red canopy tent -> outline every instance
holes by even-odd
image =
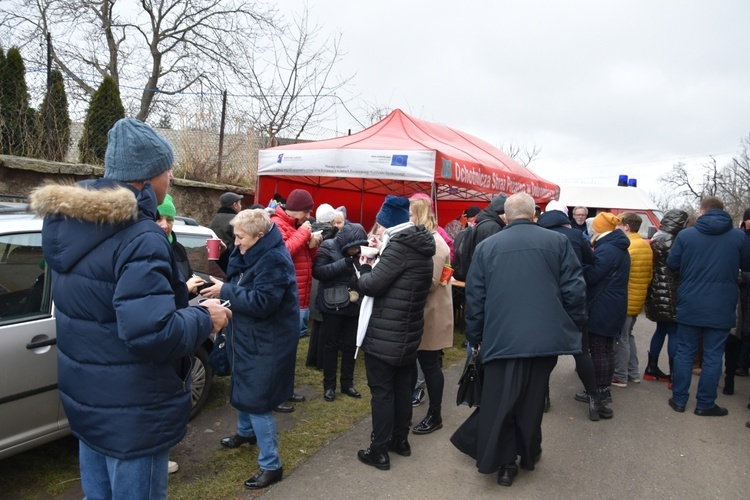
[[[295,188],[304,188],[311,192],[316,204],[329,203],[335,207],[345,205],[350,220],[368,225],[372,223],[386,194],[409,196],[417,192],[428,193],[434,201],[441,225],[462,214],[467,207],[475,204],[483,208],[495,193],[527,192],[539,203],[543,204],[559,196],[559,187],[528,170],[494,146],[469,134],[441,125],[414,118],[396,109],[383,120],[356,134],[322,141],[301,143],[264,149],[259,152],[256,202],[267,203],[276,192],[285,197]]]

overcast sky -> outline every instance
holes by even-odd
[[[530,168],[553,182],[616,183],[618,173],[638,178],[640,187],[656,192],[658,176],[680,160],[695,170],[713,154],[722,164],[730,159],[750,130],[750,1],[532,0],[515,1],[381,0],[370,2],[323,0],[309,2],[310,18],[330,34],[343,33],[342,47],[347,53],[336,72],[347,75],[356,74],[349,88],[348,106],[362,121],[365,105],[400,109],[414,116],[465,131],[498,146],[510,143],[543,149]],[[331,127],[344,132],[362,129],[341,106]],[[301,11],[306,3],[301,0],[279,1],[281,11]]]

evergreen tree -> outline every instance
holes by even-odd
[[[71,121],[68,112],[67,98],[62,73],[54,69],[51,73],[51,86],[41,106],[39,114],[40,145],[39,156],[52,161],[64,161],[69,147]]]
[[[5,103],[3,95],[6,87],[5,80],[6,57],[4,48],[0,45],[0,154],[5,154],[4,140],[6,127],[5,120],[5,114],[4,109]]]
[[[25,80],[25,69],[23,61],[18,48],[11,48],[7,53],[2,70],[2,92],[0,96],[0,108],[2,127],[0,131],[0,151],[4,154],[23,156],[33,152],[35,141],[35,124],[33,120],[34,112],[29,106],[29,96]]]
[[[107,75],[93,96],[85,119],[83,133],[79,145],[79,155],[81,163],[103,164],[107,145],[107,134],[116,121],[126,116],[120,97],[119,89],[112,78]]]

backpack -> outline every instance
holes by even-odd
[[[453,277],[459,281],[465,281],[467,276],[476,245],[476,229],[478,225],[486,221],[486,219],[473,226],[469,226],[460,231],[454,239],[454,256],[451,264],[454,270]]]

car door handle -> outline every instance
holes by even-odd
[[[56,338],[50,338],[52,339],[42,340],[44,341],[31,342],[27,343],[26,348],[30,350],[31,350],[43,347],[51,346],[56,344]]]

